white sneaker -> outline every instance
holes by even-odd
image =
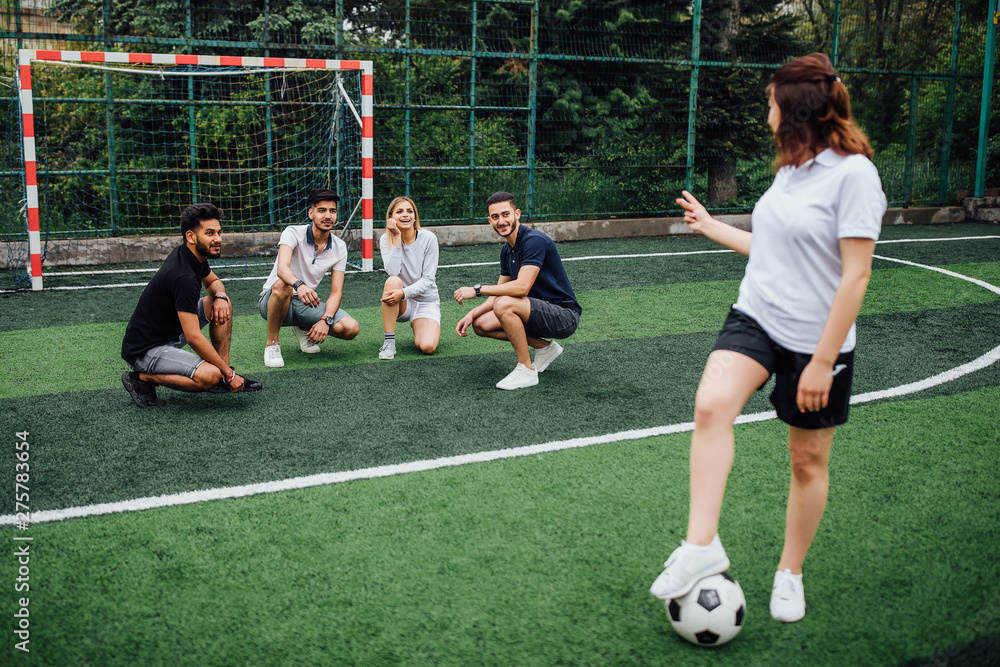
[[[530,369],[519,363],[510,374],[496,384],[497,388],[505,390],[511,390],[538,385],[538,370]]]
[[[536,371],[540,373],[544,371],[563,351],[563,347],[553,340],[547,347],[536,350],[533,365]]]
[[[708,576],[725,572],[730,567],[730,562],[717,534],[710,544],[703,547],[683,541],[680,547],[675,550],[664,564],[664,570],[651,585],[650,592],[654,597],[664,600],[682,597],[691,591],[698,581]]]
[[[788,623],[797,621],[803,618],[805,614],[805,606],[804,591],[801,574],[797,575],[791,573],[790,568],[781,571],[777,571],[775,575],[770,602],[770,613],[775,620]]]
[[[292,329],[298,341],[299,345],[301,351],[308,354],[313,354],[321,352],[320,346],[308,340],[308,331],[304,330],[297,326],[291,326]]]
[[[280,368],[284,366],[284,362],[281,354],[280,345],[277,343],[266,345],[264,355],[264,362],[265,366],[273,368]]]
[[[389,360],[393,359],[396,351],[394,340],[385,340],[379,351],[379,360]]]

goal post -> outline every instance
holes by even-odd
[[[373,61],[325,59],[20,49],[17,74],[28,241],[27,270],[32,291],[43,289],[43,231],[47,217],[61,225],[54,235],[72,236],[81,227],[92,236],[145,233],[177,234],[180,212],[191,203],[222,199],[224,231],[279,232],[285,226],[304,222],[307,191],[319,186],[334,189],[342,196],[338,233],[361,251],[358,269],[373,270]],[[46,77],[58,81],[56,94],[38,94],[40,65],[59,65],[98,71]],[[58,123],[86,105],[89,110],[73,123]],[[75,142],[88,132],[92,134],[82,149]],[[358,78],[354,88],[344,86],[347,76]],[[92,211],[78,202],[84,199],[102,210]],[[348,89],[359,91],[360,100],[352,100]],[[249,255],[263,255],[258,246]]]

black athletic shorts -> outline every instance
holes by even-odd
[[[807,429],[820,429],[841,425],[848,420],[853,372],[854,350],[839,355],[834,366],[834,376],[827,407],[815,412],[800,412],[796,403],[797,388],[800,375],[813,355],[791,351],[779,345],[771,339],[754,319],[732,308],[713,349],[734,351],[754,359],[776,377],[776,384],[770,398],[780,420],[792,426]]]
[[[572,335],[578,326],[580,315],[573,309],[532,297],[528,297],[530,306],[530,314],[525,326],[526,335],[542,338],[564,339]]]

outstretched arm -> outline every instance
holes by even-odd
[[[716,219],[711,216],[700,202],[686,190],[682,192],[683,197],[675,200],[685,211],[684,220],[694,231],[701,233],[712,240],[733,250],[745,256],[749,256],[752,233],[738,229]]]

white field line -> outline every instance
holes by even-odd
[[[563,262],[599,259],[608,259],[677,256],[705,254],[732,253],[731,249],[715,250],[655,253],[608,255],[601,255],[563,258]],[[56,277],[137,273],[153,273],[160,267],[88,271],[58,271],[44,272],[43,277]],[[953,237],[937,239],[905,239],[876,241],[880,244],[938,242],[986,239],[999,239],[997,235]],[[65,287],[49,287],[48,290],[72,290],[145,286],[146,283],[121,283],[115,284]],[[474,262],[438,266],[438,269],[485,266],[495,266],[499,262]],[[254,277],[226,278],[226,281],[266,280],[267,276],[252,276]],[[18,290],[0,290],[0,293],[14,292]],[[351,270],[346,273],[358,273],[359,271]],[[223,267],[227,268],[240,268],[238,267]]]
[[[202,490],[60,509],[31,512],[29,523],[34,524],[77,518],[175,506],[258,495],[366,479],[371,479],[484,462],[523,457],[564,450],[693,431],[693,421],[675,424],[551,442],[519,447],[331,473],[324,473],[262,483]],[[857,405],[885,398],[907,395],[949,382],[1000,361],[1000,345],[972,361],[923,380],[887,389],[853,396],[850,404]],[[1000,287],[944,269],[877,255],[883,260],[901,263],[941,273],[973,283],[1000,295]],[[775,411],[764,411],[739,416],[734,423],[742,424],[766,421],[777,418]],[[13,525],[18,522],[16,515],[1,515],[0,525]]]

